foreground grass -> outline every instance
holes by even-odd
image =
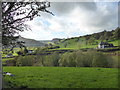
[[[11,88],[15,87],[20,88],[118,88],[118,69],[116,68],[90,68],[72,67],[3,67],[4,72],[10,72],[16,76],[10,77],[12,76],[5,76],[4,78],[4,82],[5,88]]]

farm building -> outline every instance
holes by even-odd
[[[106,42],[101,42],[98,44],[98,48],[102,49],[106,48],[110,48],[114,47],[114,45]]]
[[[28,50],[28,53],[33,53],[35,51],[31,50]]]

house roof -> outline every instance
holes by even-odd
[[[99,45],[114,45],[106,42],[100,42]]]

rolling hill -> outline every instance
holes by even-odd
[[[118,26],[115,30],[107,31],[105,30],[101,32],[91,34],[82,36],[69,38],[60,40],[60,41],[55,44],[61,47],[59,48],[73,49],[88,48],[96,48],[101,41],[106,42],[112,43],[114,46],[120,46],[118,42],[120,42],[120,29]]]
[[[118,26],[115,30],[107,31],[105,30],[101,32],[91,34],[82,36],[69,38],[65,39],[62,39],[56,43],[54,43],[58,46],[60,46],[60,48],[73,49],[88,48],[96,48],[101,41],[106,42],[108,42],[114,44],[114,46],[120,46],[118,42],[120,41],[120,29]],[[41,47],[46,46],[44,45],[48,43],[52,41],[48,40],[40,40],[38,41],[33,39],[29,39],[21,37],[17,40],[20,41],[24,41],[26,46],[29,47]]]
[[[30,47],[42,47],[46,44],[45,43],[32,39],[28,39],[23,37],[19,37],[18,41],[24,41],[25,42],[25,46]]]

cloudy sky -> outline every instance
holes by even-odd
[[[66,38],[82,36],[88,34],[99,32],[105,30],[110,30],[115,29],[118,25],[118,3],[116,2],[51,2],[51,7],[48,9],[55,14],[55,16],[49,15],[51,14],[43,13],[42,12],[41,17],[37,18],[36,17],[33,21],[25,22],[31,27],[32,31],[27,31],[20,33],[22,37],[29,38],[37,40],[50,40],[54,38]]]

